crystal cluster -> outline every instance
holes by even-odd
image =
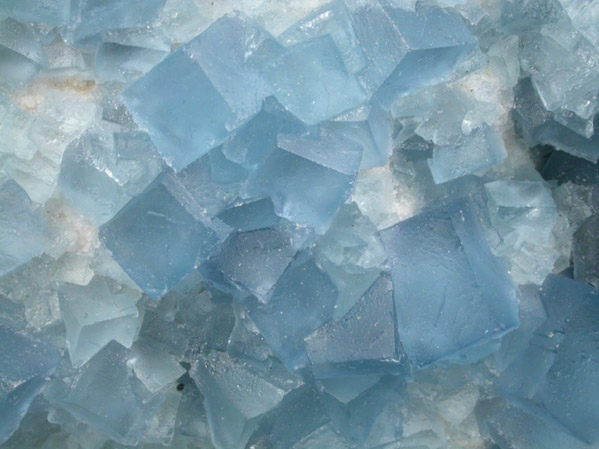
[[[5,449],[198,449],[597,449],[599,438],[599,2],[591,0],[0,0],[0,287],[0,448]]]

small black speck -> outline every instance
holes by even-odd
[[[176,388],[178,392],[179,391],[182,391],[184,389],[184,385],[183,383],[179,383]]]

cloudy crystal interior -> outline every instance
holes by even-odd
[[[0,0],[0,449],[599,449],[599,1],[587,0]]]

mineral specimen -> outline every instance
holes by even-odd
[[[396,449],[597,449],[599,442],[599,3],[595,0],[0,0],[0,449]]]

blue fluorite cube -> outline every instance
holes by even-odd
[[[140,28],[148,26],[157,18],[165,3],[165,0],[135,0],[124,2],[120,0],[72,0],[70,11],[70,23],[67,35],[69,41],[74,45],[86,47],[94,47],[100,40],[102,32],[109,30],[114,30],[132,28]]]
[[[259,112],[269,89],[262,76],[263,59],[279,50],[272,37],[251,20],[235,13],[221,18],[201,34],[165,59],[147,74],[132,85],[123,94],[124,100],[140,127],[146,128],[159,151],[167,163],[176,170],[180,170],[222,142],[238,126]]]
[[[369,63],[358,74],[361,84],[369,94],[374,95],[373,101],[388,109],[397,98],[405,94],[414,87],[436,83],[448,76],[455,68],[475,47],[476,41],[460,17],[456,12],[420,3],[416,4],[415,10],[405,9],[388,0],[382,0],[373,2],[358,2],[352,13],[352,22],[360,45]]]
[[[288,369],[294,371],[303,368],[309,363],[304,344],[304,339],[320,326],[331,319],[336,301],[338,292],[335,286],[328,276],[318,265],[313,257],[305,253],[300,253],[296,258],[287,268],[266,299],[261,301],[255,297],[249,296],[241,302],[242,307],[257,327],[278,356]]]
[[[34,257],[41,255],[50,243],[49,232],[40,210],[29,198],[26,192],[17,184],[13,181],[6,181],[0,184],[0,276],[5,275]]]
[[[354,76],[347,71],[341,55],[330,35],[323,35],[314,39],[296,44],[286,49],[281,56],[269,65],[266,73],[278,100],[290,111],[303,121],[309,124],[314,124],[334,117],[359,105],[366,100],[366,95]]]
[[[574,435],[586,443],[592,443],[599,439],[599,411],[596,406],[599,399],[599,366],[596,361],[599,354],[599,333],[597,329],[597,319],[599,315],[599,292],[588,285],[561,277],[550,275],[542,286],[541,296],[548,313],[548,322],[535,332],[544,332],[548,340],[552,339],[554,334],[560,333],[560,343],[555,345],[554,362],[532,399],[567,428]]]
[[[343,377],[354,375],[395,373],[400,372],[400,363],[403,357],[397,327],[391,279],[388,274],[382,274],[371,287],[346,315],[338,320],[331,320],[306,338],[306,349],[311,362],[314,375],[318,378]]]
[[[18,427],[21,420],[29,408],[33,400],[45,387],[48,378],[55,370],[60,360],[58,352],[50,345],[34,340],[0,324],[0,444],[7,440]]]
[[[216,247],[220,240],[219,236],[203,218],[203,212],[170,173],[165,173],[158,178],[140,195],[132,200],[110,221],[101,228],[100,237],[115,259],[133,280],[152,298],[159,299],[187,275],[191,273]]]
[[[270,197],[278,215],[300,225],[306,225],[321,233],[325,232],[339,209],[348,198],[353,186],[359,167],[362,149],[360,144],[341,135],[322,130],[315,135],[279,135],[277,139],[277,147],[271,151],[255,172],[251,174],[242,193],[246,198],[255,198]]]
[[[400,337],[406,353],[415,366],[421,367],[443,359],[455,358],[471,349],[495,339],[518,326],[518,292],[507,272],[491,254],[476,215],[468,200],[462,199],[436,209],[425,212],[381,232],[381,238],[390,258],[392,276]]]

